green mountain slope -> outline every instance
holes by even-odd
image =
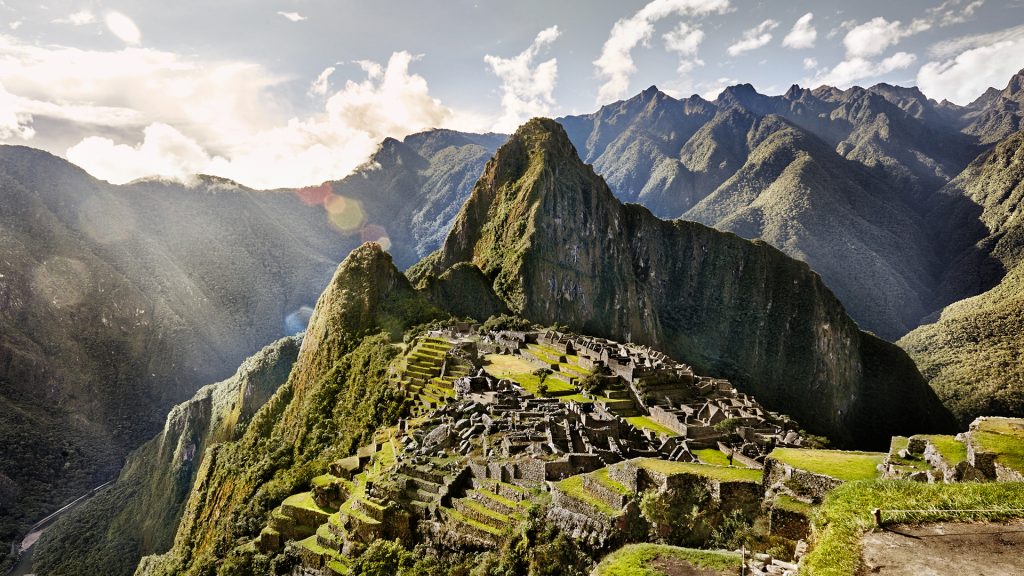
[[[914,359],[939,395],[962,421],[969,421],[979,415],[1024,415],[1024,365],[1021,354],[1024,349],[1024,226],[1021,221],[1021,201],[1024,197],[1024,133],[1018,133],[1000,142],[990,153],[981,157],[942,190],[951,199],[968,198],[975,208],[947,221],[950,234],[982,225],[981,239],[957,258],[958,266],[946,281],[951,292],[969,293],[978,286],[997,284],[989,290],[946,307],[937,322],[920,327],[898,341]],[[973,229],[968,239],[979,233]]]
[[[335,459],[349,455],[358,446],[366,443],[378,427],[397,422],[405,398],[387,378],[387,365],[399,352],[390,339],[413,325],[446,315],[415,291],[378,244],[365,244],[347,256],[319,299],[302,347],[287,381],[261,409],[238,441],[214,445],[204,458],[178,528],[173,548],[166,554],[143,559],[138,574],[208,574],[214,570],[250,572],[234,563],[228,552],[257,534],[264,524],[267,512]]]

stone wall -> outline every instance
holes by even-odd
[[[762,482],[763,492],[768,493],[774,493],[779,486],[784,486],[795,493],[818,501],[822,500],[828,492],[841,485],[842,481],[831,477],[800,470],[769,457],[765,461],[763,478]]]

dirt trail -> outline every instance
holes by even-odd
[[[886,576],[1020,576],[1024,573],[1024,522],[1006,523],[941,523],[909,526],[897,525],[864,536],[862,557],[865,567],[858,576],[880,575]]]

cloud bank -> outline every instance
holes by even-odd
[[[593,62],[596,68],[598,77],[604,79],[597,96],[598,105],[622,98],[629,91],[629,81],[636,69],[632,56],[633,49],[640,45],[647,46],[654,31],[654,24],[669,16],[697,17],[714,13],[725,13],[731,8],[729,0],[653,0],[630,17],[620,19],[614,24],[598,58]]]
[[[488,54],[484,58],[490,69],[502,82],[502,114],[492,129],[499,132],[512,132],[522,123],[532,117],[549,115],[554,104],[553,91],[557,81],[557,59],[553,58],[539,63],[534,62],[541,52],[561,35],[557,26],[552,26],[539,32],[529,47],[515,57],[503,58]]]

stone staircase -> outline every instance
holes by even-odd
[[[511,484],[489,480],[474,480],[471,488],[466,490],[463,496],[452,498],[449,506],[445,506],[441,510],[449,529],[463,539],[473,542],[484,548],[492,548],[498,545],[501,536],[522,519],[523,503],[531,495],[528,490]]]
[[[450,370],[444,375],[447,354],[452,345],[442,338],[426,336],[418,339],[404,359],[404,366],[401,370],[400,381],[401,385],[417,402],[417,413],[423,413],[434,409],[444,404],[449,397],[454,397],[453,381],[460,376],[468,374],[468,370]]]

